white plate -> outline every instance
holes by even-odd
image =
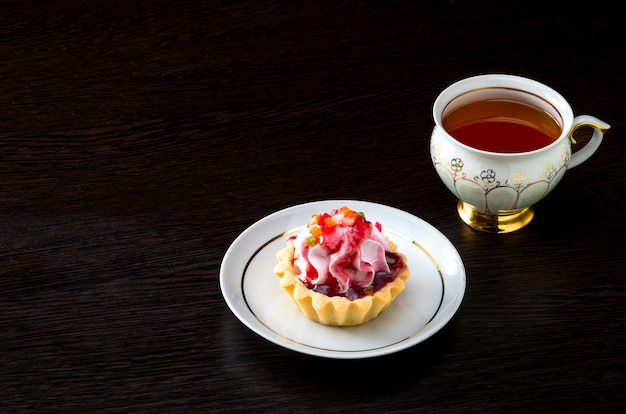
[[[427,339],[441,329],[453,316],[459,307],[465,292],[466,280],[464,266],[458,253],[448,239],[430,224],[404,211],[375,203],[352,200],[327,200],[299,205],[276,212],[255,223],[238,236],[226,252],[220,269],[220,286],[226,302],[234,314],[250,329],[271,342],[292,350],[307,354],[331,358],[363,358],[392,353],[407,348]],[[309,221],[312,214],[328,212],[344,206],[364,213],[368,221],[381,223],[384,233],[398,245],[398,250],[406,255],[411,274],[404,290],[388,308],[373,321],[354,327],[330,327],[311,321],[296,308],[291,298],[283,291],[273,270],[276,260],[275,255],[285,244],[287,237],[296,233]]]

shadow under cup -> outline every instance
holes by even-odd
[[[604,132],[609,128],[608,124],[586,115],[574,118],[571,108],[562,96],[547,86],[529,79],[508,75],[484,75],[457,82],[443,91],[436,100],[433,112],[436,124],[431,139],[431,158],[441,180],[459,199],[457,211],[462,220],[472,228],[491,233],[508,233],[525,227],[534,217],[533,205],[547,195],[561,179],[567,170],[587,159],[599,146]],[[594,138],[573,156],[571,147],[573,131],[582,124],[594,127]]]

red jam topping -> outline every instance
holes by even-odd
[[[298,276],[308,288],[328,296],[344,296],[351,300],[373,294],[396,278],[405,265],[400,255],[391,252],[386,239],[382,233],[382,226],[378,223],[373,224],[366,220],[364,214],[343,207],[330,213],[314,214],[306,227],[298,236],[292,237],[289,241],[294,244],[294,265],[300,272]]]

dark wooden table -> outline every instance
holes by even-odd
[[[624,232],[626,158],[625,17],[620,4],[611,9],[596,2],[564,8],[548,3],[540,7],[528,2],[375,2],[99,1],[2,2],[0,37],[0,412],[435,412],[615,412],[626,407],[626,294]],[[453,319],[434,337],[401,352],[367,359],[339,360],[305,355],[275,345],[250,331],[231,312],[220,293],[219,270],[226,249],[243,230],[270,213],[305,202],[337,198],[365,200],[400,208],[433,224],[455,245],[465,264],[468,285],[463,303]],[[469,230],[455,215],[455,199],[438,179],[428,156],[432,103],[443,87],[466,76],[493,72],[519,74],[547,83],[565,95],[577,114],[592,114],[613,125],[599,151],[586,164],[569,171],[557,189],[537,205],[535,220],[524,230],[501,237]]]

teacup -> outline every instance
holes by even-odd
[[[462,220],[472,228],[491,233],[506,233],[521,229],[531,221],[534,215],[533,206],[554,189],[567,170],[584,162],[597,150],[610,125],[590,115],[574,116],[571,106],[561,95],[551,88],[534,80],[512,75],[491,74],[466,78],[451,85],[442,91],[434,103],[433,114],[435,125],[432,135],[430,148],[432,161],[439,176],[450,191],[459,199],[457,210]],[[591,127],[594,133],[583,147],[572,154],[573,132],[583,126]]]

